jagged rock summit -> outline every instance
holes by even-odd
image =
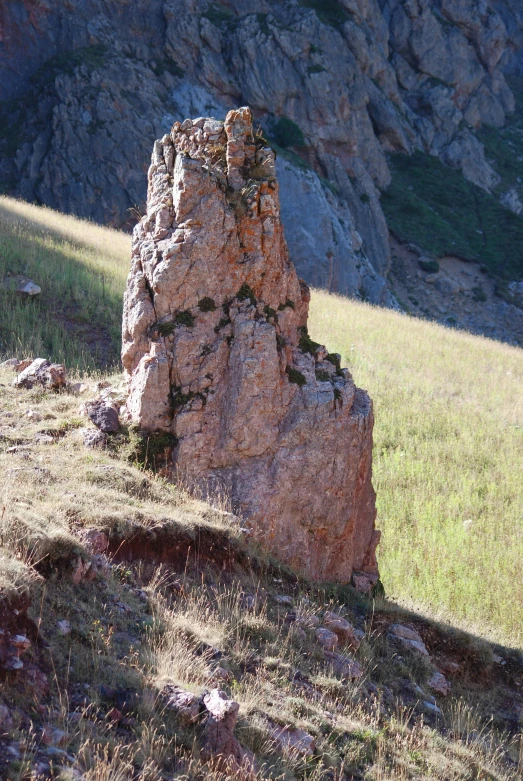
[[[155,142],[149,175],[147,212],[133,232],[132,265],[125,296],[123,327],[123,364],[129,380],[128,417],[144,431],[171,433],[175,439],[171,468],[190,483],[226,492],[261,544],[290,566],[316,580],[349,581],[355,572],[359,583],[370,585],[378,580],[375,552],[380,533],[375,530],[375,495],[371,481],[373,410],[368,394],[356,388],[348,370],[340,367],[339,358],[311,340],[307,332],[309,293],[289,259],[282,228],[273,153],[261,136],[254,136],[250,109],[230,110],[224,122],[202,118],[175,123],[170,134]]]

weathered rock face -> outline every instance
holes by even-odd
[[[366,393],[356,388],[348,371],[340,368],[339,360],[307,336],[308,292],[289,259],[282,228],[273,154],[261,137],[254,137],[250,109],[229,111],[225,123],[209,119],[185,120],[155,144],[149,175],[147,213],[135,229],[131,270],[125,295],[122,358],[129,380],[128,417],[144,430],[170,432],[177,438],[173,466],[188,482],[227,492],[259,541],[282,561],[318,580],[349,581],[354,570],[377,573],[374,551],[380,535],[374,530],[375,496],[371,482],[373,407]]]
[[[64,211],[119,226],[130,223],[130,210],[145,203],[144,177],[152,139],[168,131],[174,119],[211,113],[222,119],[229,108],[247,102],[266,131],[275,131],[279,119],[292,120],[300,129],[304,143],[282,141],[292,149],[281,177],[285,205],[284,219],[291,258],[306,281],[377,303],[392,303],[384,283],[390,266],[389,234],[378,196],[391,180],[386,154],[424,152],[441,158],[481,187],[491,188],[498,179],[474,132],[482,125],[500,127],[515,104],[503,74],[523,71],[523,1],[517,0],[333,0],[327,5],[299,0],[223,0],[218,4],[203,0],[72,0],[67,4],[22,0],[5,5],[0,23],[0,180],[9,191]],[[312,239],[299,228],[303,205],[313,221]],[[355,244],[353,227],[361,238]]]

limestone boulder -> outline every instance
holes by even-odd
[[[340,358],[312,340],[307,331],[309,292],[290,262],[283,233],[273,153],[254,132],[249,108],[230,111],[224,123],[203,118],[175,123],[171,133],[155,143],[149,175],[147,212],[133,232],[132,262],[124,303],[122,362],[129,381],[126,418],[147,432],[168,432],[177,439],[170,471],[207,493],[227,495],[257,540],[283,562],[314,579],[349,582],[354,570],[375,573],[375,496],[371,481],[373,410],[368,394],[356,387],[349,372],[340,366]]]

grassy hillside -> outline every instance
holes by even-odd
[[[380,562],[385,588],[391,595],[485,632],[493,631],[498,639],[523,644],[523,583],[518,571],[523,551],[523,396],[523,351],[338,297],[315,291],[312,296],[310,327],[312,337],[341,353],[359,385],[371,392],[376,411],[374,479],[378,495],[379,525],[383,532]],[[32,276],[43,288],[41,300],[22,303],[3,290],[0,327],[5,355],[39,355],[65,361],[70,369],[99,369],[118,360],[122,295],[129,262],[129,236],[6,198],[0,198],[0,265]]]
[[[518,574],[523,553],[523,416],[523,351],[392,312],[356,303],[317,291],[311,301],[310,332],[315,340],[327,343],[330,349],[342,354],[342,365],[348,365],[357,383],[369,390],[375,405],[374,481],[378,497],[379,526],[384,530],[379,559],[383,578],[388,594],[423,605],[428,610],[494,633],[519,644],[523,643],[523,581]]]
[[[11,633],[29,637],[31,645],[22,655],[23,668],[5,677],[0,644],[0,777],[9,781],[225,781],[225,777],[242,781],[419,781],[423,779],[513,781],[523,769],[523,752],[514,691],[523,666],[523,655],[421,618],[388,601],[373,603],[347,587],[319,588],[296,578],[248,545],[235,517],[195,499],[128,460],[131,451],[124,432],[109,451],[90,450],[83,446],[78,396],[69,390],[59,394],[13,389],[9,370],[0,370],[0,472],[3,478],[0,513],[0,626],[4,629],[12,606]],[[168,704],[174,686],[198,698],[217,686],[240,706],[235,736],[256,759],[256,772],[227,774],[209,764],[201,751],[205,721],[197,714],[192,724]],[[336,667],[317,641],[315,627],[328,609],[343,615],[362,633],[361,645],[344,649],[352,673]],[[397,622],[421,634],[430,658],[396,646],[387,631]],[[451,696],[434,696],[429,683],[437,664],[453,669]],[[308,741],[313,748],[303,752],[276,736],[284,729],[284,734]],[[104,554],[88,542],[104,536],[109,542]],[[32,602],[25,619],[23,600]]]
[[[129,265],[130,237],[125,234],[5,197],[0,198],[0,355],[44,355],[82,370],[104,369],[109,370],[119,364],[122,294]],[[23,301],[4,289],[2,284],[7,278],[19,274],[27,276],[42,288],[42,294],[34,300]]]
[[[129,237],[7,199],[0,199],[1,273],[26,273],[42,286],[41,300],[22,303],[3,290],[0,311],[1,355],[40,355],[65,361],[71,371],[84,372],[90,393],[79,397],[72,388],[60,394],[13,388],[11,370],[0,370],[0,625],[18,636],[27,634],[31,642],[18,673],[3,674],[3,633],[0,637],[0,777],[15,781],[51,778],[61,781],[220,781],[227,776],[201,756],[203,721],[188,725],[168,705],[169,686],[180,686],[198,696],[217,686],[240,705],[236,737],[256,758],[256,771],[247,778],[287,781],[417,781],[421,779],[513,781],[523,773],[519,685],[523,654],[504,646],[522,646],[523,604],[520,564],[523,547],[522,499],[522,351],[316,291],[311,302],[310,335],[341,353],[357,382],[372,393],[376,411],[374,471],[383,541],[378,556],[389,599],[367,600],[348,587],[317,587],[296,577],[250,546],[234,516],[193,497],[143,468],[136,434],[124,429],[107,450],[91,450],[83,445],[81,400],[95,394],[100,375],[121,394],[121,375],[104,369],[118,360],[122,293],[128,265]],[[343,614],[362,633],[361,645],[345,652],[362,675],[353,679],[334,665],[318,643],[314,625],[329,609]],[[388,631],[398,621],[420,633],[431,656],[425,658],[396,646]],[[275,738],[281,728],[312,740],[315,749],[303,754]],[[429,682],[436,669],[450,670],[451,696],[435,696]],[[103,533],[108,546],[102,555],[92,545]]]

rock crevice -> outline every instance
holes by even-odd
[[[190,484],[227,494],[260,543],[287,564],[317,580],[349,581],[356,570],[378,577],[374,551],[379,537],[375,529],[375,496],[371,481],[373,407],[366,393],[356,388],[348,370],[340,367],[340,358],[309,338],[307,327],[309,292],[289,260],[282,227],[273,152],[253,130],[249,108],[230,111],[225,122],[202,118],[175,123],[171,133],[155,143],[149,174],[147,212],[134,231],[132,263],[125,298],[123,332],[123,364],[129,379],[127,414],[142,430],[170,432],[177,440],[171,468]]]

